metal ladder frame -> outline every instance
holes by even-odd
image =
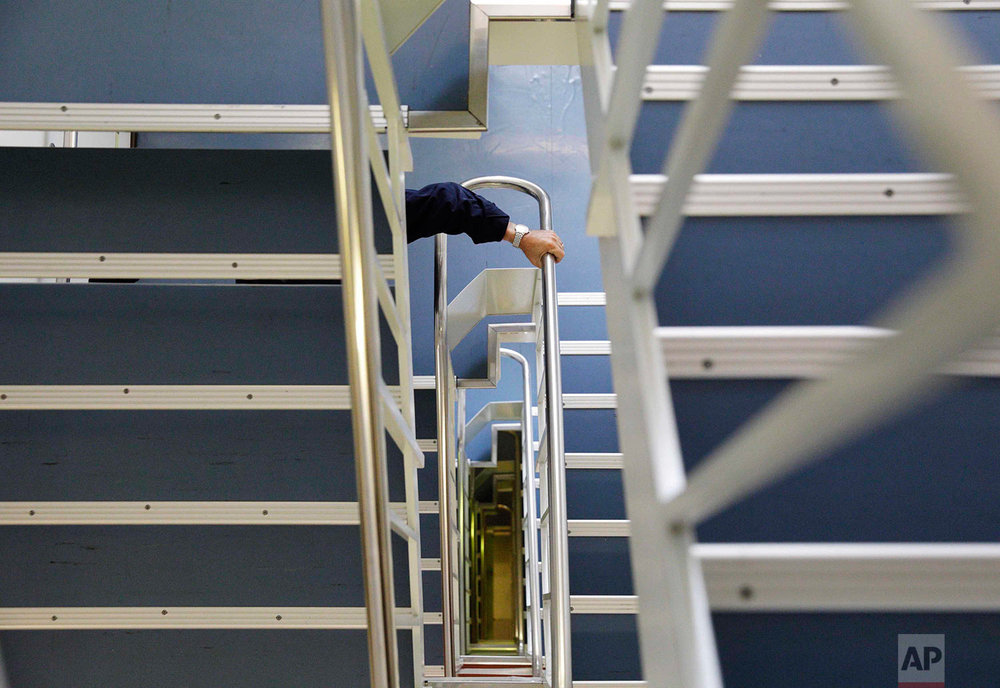
[[[559,346],[555,260],[546,254],[541,272],[541,297],[527,303],[475,304],[478,316],[463,315],[459,333],[449,330],[447,287],[447,236],[436,236],[435,283],[435,330],[439,463],[439,494],[442,553],[442,592],[446,677],[455,677],[460,639],[461,611],[453,583],[461,578],[459,563],[463,560],[453,534],[463,532],[459,500],[462,483],[458,468],[466,423],[456,421],[456,405],[464,418],[464,388],[496,385],[493,374],[499,375],[500,341],[523,338],[523,327],[516,325],[498,326],[490,332],[490,380],[457,380],[451,364],[451,350],[474,323],[486,315],[530,313],[539,326],[534,326],[539,375],[538,390],[540,448],[537,463],[541,478],[541,591],[540,616],[531,613],[529,634],[537,622],[544,633],[544,658],[536,659],[537,645],[533,648],[532,668],[543,668],[548,685],[569,688],[571,680],[567,529],[566,524],[565,468],[562,415],[561,369]],[[546,191],[529,181],[498,176],[469,179],[462,184],[471,190],[485,188],[507,188],[531,195],[538,201],[541,229],[551,229],[551,207]],[[499,291],[486,286],[480,292],[482,298]],[[485,272],[479,278],[490,278]]]
[[[891,68],[908,100],[909,125],[936,163],[951,172],[971,211],[956,228],[963,249],[907,301],[895,305],[889,316],[898,334],[882,338],[819,383],[804,383],[790,390],[760,416],[743,426],[688,477],[684,471],[667,386],[648,380],[667,380],[652,293],[685,213],[695,175],[706,166],[727,119],[733,86],[764,30],[769,4],[762,0],[735,0],[727,11],[710,46],[706,77],[683,117],[663,169],[664,186],[644,235],[633,203],[629,153],[647,73],[663,19],[662,0],[634,0],[626,5],[615,69],[607,36],[609,2],[576,3],[593,184],[587,232],[600,236],[619,423],[636,592],[645,603],[638,606],[642,663],[648,684],[714,688],[722,685],[702,565],[719,546],[695,545],[694,527],[702,520],[908,406],[916,391],[931,384],[934,373],[1000,325],[1000,254],[994,234],[1000,219],[1000,125],[967,84],[955,78],[958,51],[930,19],[905,0],[856,0],[845,8],[867,42]],[[968,548],[916,544],[902,553],[888,545],[828,545],[751,548],[757,564],[779,565],[824,583],[815,562],[842,569],[893,570],[902,561],[959,565],[970,558]],[[874,602],[860,590],[846,597],[829,594],[809,608],[913,609],[949,605],[894,587],[891,597]],[[996,546],[972,553],[975,567],[985,575],[1000,559]],[[929,573],[934,593],[942,593],[948,578]],[[960,595],[953,595],[949,606],[965,608]]]

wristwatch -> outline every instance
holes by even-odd
[[[515,248],[519,248],[521,242],[524,236],[528,234],[531,231],[528,226],[521,224],[515,224],[514,226],[515,232],[512,244]]]

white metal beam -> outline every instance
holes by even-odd
[[[270,105],[232,104],[172,104],[0,102],[0,130],[40,130],[163,132],[264,133],[308,133],[329,134],[330,126],[330,106],[283,104]],[[386,122],[381,105],[369,106],[373,124],[379,129],[385,129]]]
[[[579,393],[581,394],[563,394],[563,409],[612,409],[617,407],[617,396],[612,393],[598,393],[590,394]]]
[[[621,469],[623,465],[623,458],[621,453],[565,453],[566,469]]]
[[[350,388],[346,385],[81,385],[2,385],[0,389],[0,410],[119,409],[124,410],[157,409],[238,410],[295,409],[347,410],[351,408]]]
[[[876,101],[896,99],[901,95],[890,70],[883,66],[853,65],[749,65],[741,68],[730,98],[741,101]],[[643,89],[643,99],[649,101],[683,101],[693,99],[698,93],[704,81],[707,67],[696,65],[653,65],[647,68]],[[983,98],[1000,99],[1000,65],[987,65],[962,66],[957,72]]]
[[[951,175],[920,173],[875,174],[698,174],[682,209],[685,216],[837,216],[860,215],[941,215],[967,212],[969,207]],[[662,175],[637,175],[631,175],[630,184],[637,213],[645,216],[652,215],[667,179]]]
[[[616,520],[599,520],[573,519],[568,522],[568,532],[570,537],[629,537],[629,523],[628,519]]]
[[[692,552],[702,563],[711,604],[714,611],[845,612],[903,612],[926,611],[994,612],[1000,609],[1000,545],[992,543],[951,543],[939,544],[907,543],[703,544],[694,545]],[[574,614],[633,614],[638,612],[637,597],[617,595],[573,595]],[[605,529],[621,522],[610,521]]]
[[[358,507],[357,502],[277,501],[22,501],[18,502],[0,502],[0,526],[103,525],[127,526],[132,525],[221,525],[350,526],[359,524]],[[418,506],[420,514],[436,514],[438,506],[436,501],[421,501]],[[407,514],[406,503],[391,503],[391,510],[400,517]]]
[[[332,607],[66,607],[0,608],[0,630],[99,630],[180,629],[290,629],[363,630],[367,628],[365,608]],[[413,627],[412,615],[409,609],[396,609],[396,627]]]
[[[338,254],[212,254],[180,253],[121,253],[99,252],[77,253],[42,252],[26,253],[0,252],[0,277],[6,278],[163,279],[241,279],[342,280],[342,264]],[[394,260],[393,255],[380,255],[379,263],[389,279],[395,279]]]
[[[564,340],[560,342],[560,351],[561,355],[609,355],[611,351],[610,341],[604,340]]]
[[[662,347],[664,364],[671,378],[817,378],[832,375],[840,367],[878,343],[894,336],[894,331],[880,328],[852,326],[808,326],[804,327],[662,327],[655,330]],[[1000,376],[1000,337],[994,335],[941,367],[939,372],[943,374],[992,377]]]
[[[955,611],[978,612],[1000,610],[1000,545],[950,543],[944,544],[874,544],[810,543],[806,544],[699,544],[693,550],[702,560],[713,609],[721,611]]]
[[[558,306],[606,306],[605,292],[560,292],[558,295]]]
[[[773,11],[801,12],[810,11],[838,11],[847,9],[848,3],[844,0],[772,0],[769,4],[769,9]],[[1000,0],[977,0],[966,2],[962,0],[911,0],[915,6],[922,9],[951,11],[968,10],[979,11],[1000,9]],[[673,11],[724,11],[732,8],[735,0],[664,0],[662,9]],[[625,10],[632,4],[631,0],[611,0],[610,9],[617,11]]]

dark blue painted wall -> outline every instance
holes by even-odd
[[[138,3],[115,0],[81,3],[70,0],[40,0],[0,5],[0,93],[5,101],[55,101],[78,102],[318,104],[327,102],[319,1],[313,0],[297,3],[242,2],[238,0],[154,0]],[[451,0],[398,51],[393,59],[403,103],[420,110],[466,110],[468,81],[468,7],[466,2]]]

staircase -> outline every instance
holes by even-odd
[[[473,63],[425,68],[458,88],[431,95],[398,73],[454,53],[418,36],[388,57],[410,20],[373,14],[320,23],[320,3],[278,8],[223,2],[94,7],[47,0],[0,22],[0,129],[50,130],[60,150],[0,148],[0,277],[4,319],[0,373],[0,549],[0,650],[10,686],[149,685],[568,685],[589,688],[665,685],[890,683],[897,634],[942,633],[948,637],[950,683],[987,685],[999,668],[992,640],[1000,602],[994,477],[997,347],[992,338],[968,338],[969,326],[988,331],[992,289],[979,289],[923,329],[949,338],[915,353],[950,382],[944,394],[843,445],[844,421],[893,385],[870,383],[891,368],[872,366],[846,408],[790,425],[754,462],[725,444],[803,382],[818,390],[881,345],[888,356],[904,322],[879,315],[963,244],[945,216],[988,217],[989,164],[971,175],[948,154],[930,165],[881,107],[913,84],[893,77],[913,55],[861,56],[839,32],[842,3],[774,2],[766,22],[759,2],[577,2],[587,132],[557,121],[517,139],[526,160],[563,134],[588,134],[595,185],[560,186],[558,202],[590,206],[587,230],[600,238],[604,283],[575,236],[558,297],[564,386],[567,547],[571,620],[565,678],[555,683],[526,659],[461,655],[446,671],[441,575],[433,361],[411,361],[410,304],[408,268],[398,209],[412,130],[482,131],[487,102],[463,99]],[[964,83],[992,103],[1000,51],[996,6],[973,3],[916,3],[969,36],[979,56],[916,93]],[[372,107],[333,87],[348,118],[336,124],[321,66],[350,36],[325,41],[321,30],[364,25]],[[345,302],[355,303],[379,345],[364,380],[352,378]],[[136,151],[72,149],[89,129],[136,133]],[[478,20],[449,0],[424,27],[447,39]],[[949,106],[946,121],[918,141],[977,131],[975,147],[990,151],[990,135]],[[362,494],[388,492],[360,509],[353,459],[381,453],[379,414],[390,436]],[[338,125],[339,159],[358,186],[338,186],[326,149]],[[329,59],[329,75],[356,81],[349,49]],[[557,155],[531,172],[574,177]],[[363,220],[373,207],[372,233],[335,233]],[[364,408],[375,423],[358,431],[347,410]],[[993,284],[992,239],[977,248]],[[457,248],[458,272],[481,259]],[[353,267],[363,267],[363,288],[347,284]],[[484,145],[479,164],[507,158]],[[379,203],[362,200],[371,173]],[[566,237],[575,230],[562,214],[555,227]],[[892,22],[913,29],[905,7]],[[915,366],[889,380],[916,381]],[[829,443],[802,453],[820,435]]]

